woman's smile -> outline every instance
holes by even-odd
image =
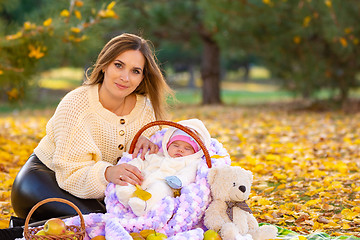
[[[123,90],[129,88],[126,86],[121,84],[115,83],[115,84],[119,89]]]

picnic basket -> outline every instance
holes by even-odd
[[[26,240],[42,240],[44,239],[49,240],[53,240],[57,239],[59,240],[64,239],[68,239],[83,240],[85,236],[85,224],[83,216],[81,212],[77,206],[71,202],[65,199],[57,198],[48,198],[39,202],[35,205],[33,207],[28,214],[25,221],[24,232],[24,236]],[[67,204],[74,208],[78,214],[80,218],[81,223],[80,227],[78,226],[72,225],[66,226],[66,230],[74,232],[74,234],[60,235],[37,235],[35,234],[43,229],[43,227],[39,227],[29,228],[29,222],[32,215],[37,208],[44,204],[50,202],[59,202]]]

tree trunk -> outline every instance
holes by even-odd
[[[212,105],[221,104],[220,93],[220,51],[219,47],[216,42],[209,37],[202,35],[203,44],[203,48],[201,68],[201,76],[203,84],[202,89],[202,105]]]

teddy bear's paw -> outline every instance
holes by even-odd
[[[278,231],[276,227],[271,225],[264,225],[260,227],[259,228],[256,232],[252,232],[251,235],[252,235],[254,240],[260,240],[275,239]]]
[[[242,235],[241,236],[240,234],[236,236],[236,240],[253,240],[252,236],[250,234]]]
[[[139,198],[135,197],[130,199],[128,203],[131,208],[133,212],[136,216],[141,216],[145,214],[146,212],[146,202]]]
[[[222,227],[220,231],[220,236],[221,234],[222,239],[227,240],[236,240],[236,236],[239,235],[239,232],[236,226],[236,225],[231,222],[232,223],[225,223]]]

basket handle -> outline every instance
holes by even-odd
[[[203,151],[206,159],[206,163],[210,169],[212,165],[211,163],[211,159],[209,153],[204,144],[198,136],[192,131],[186,127],[180,124],[174,122],[168,121],[160,120],[158,121],[154,121],[147,124],[140,129],[134,137],[132,141],[130,147],[129,152],[131,155],[134,151],[136,143],[141,134],[148,128],[158,125],[167,125],[178,128],[179,129],[185,132],[195,139],[194,140],[199,144],[199,145]]]
[[[77,206],[71,202],[65,199],[59,198],[48,198],[39,202],[35,205],[32,208],[28,214],[25,221],[24,230],[24,236],[29,235],[29,231],[28,226],[30,219],[35,210],[42,205],[49,202],[59,202],[67,204],[74,208],[80,217],[81,223],[81,229],[85,230],[85,224],[83,216],[81,212]]]

